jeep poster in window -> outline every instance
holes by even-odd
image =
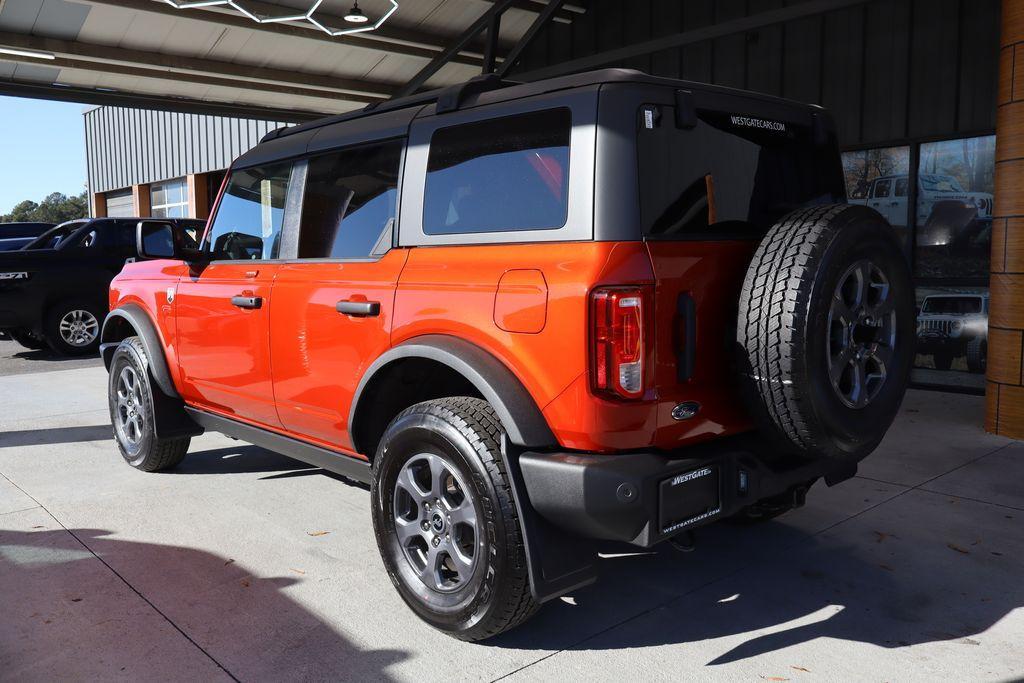
[[[897,231],[905,246],[909,249],[909,170],[910,148],[905,146],[843,152],[843,165],[849,204],[864,204],[880,212]]]

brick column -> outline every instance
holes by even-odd
[[[207,186],[207,174],[189,174],[186,179],[187,183],[189,214],[191,218],[205,219],[209,217],[210,205]]]
[[[999,85],[997,114],[995,182],[996,190],[992,240],[987,388],[987,404],[985,428],[989,431],[1015,438],[1024,438],[1024,267],[1024,0],[1003,0]]]
[[[150,185],[146,184],[132,185],[133,210],[136,216],[141,217],[149,217],[151,214],[151,204]]]
[[[94,193],[92,196],[92,216],[98,218],[107,216],[107,206],[105,193]]]

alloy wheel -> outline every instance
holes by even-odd
[[[126,445],[132,448],[136,447],[142,440],[145,421],[142,409],[143,403],[141,382],[134,368],[130,366],[124,366],[118,377],[116,389],[116,428],[119,436]]]
[[[59,323],[59,332],[64,342],[74,347],[85,347],[92,343],[96,338],[99,332],[99,323],[96,317],[89,311],[82,309],[76,309],[64,314]]]
[[[406,560],[426,587],[439,592],[452,592],[464,586],[472,577],[477,564],[479,540],[477,509],[470,490],[458,472],[440,456],[432,453],[421,453],[409,459],[400,469],[394,488],[393,517],[398,540]]]
[[[888,278],[880,268],[869,260],[860,260],[849,267],[840,279],[832,298],[828,318],[827,359],[831,384],[836,394],[845,406],[856,409],[865,408],[876,398],[884,385],[895,357],[896,331],[895,301]]]

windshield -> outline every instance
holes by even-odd
[[[965,192],[964,188],[962,187],[957,179],[951,176],[927,174],[920,175],[920,184],[924,190],[934,192]]]
[[[982,299],[979,297],[928,297],[925,301],[922,308],[922,313],[943,314],[959,314],[980,313],[982,310]]]
[[[37,238],[22,247],[23,250],[44,249],[55,249],[65,240],[76,231],[88,222],[86,221],[71,221],[59,225],[45,232]]]

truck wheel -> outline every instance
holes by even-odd
[[[25,348],[32,350],[41,350],[47,347],[45,342],[30,331],[26,329],[13,329],[8,331],[12,339]]]
[[[428,624],[462,640],[483,640],[515,627],[531,616],[538,606],[532,597],[520,524],[500,451],[502,428],[490,405],[478,398],[452,397],[419,403],[403,411],[391,422],[382,438],[375,457],[371,493],[373,523],[379,550],[390,578],[409,607]]]
[[[966,349],[966,355],[968,370],[972,373],[985,373],[987,366],[987,341],[977,337],[968,343]]]
[[[906,260],[894,229],[876,212],[864,206],[828,205],[797,210],[776,224],[762,240],[747,271],[740,297],[737,336],[743,390],[756,423],[775,451],[810,458],[824,457],[854,462],[863,458],[877,446],[895,417],[907,386],[915,348],[913,292]]]
[[[937,370],[947,371],[951,369],[954,358],[954,353],[947,351],[938,351],[933,354],[933,361],[934,365]]]
[[[138,337],[129,337],[121,342],[112,355],[108,385],[108,402],[116,442],[123,457],[132,467],[149,472],[168,470],[180,463],[186,455],[191,437],[161,438],[155,432],[155,410],[153,381],[148,370],[148,363],[144,347]]]
[[[99,347],[101,324],[107,313],[94,303],[90,301],[76,299],[59,302],[49,308],[44,322],[43,337],[52,350],[61,355],[81,355],[95,353]]]

